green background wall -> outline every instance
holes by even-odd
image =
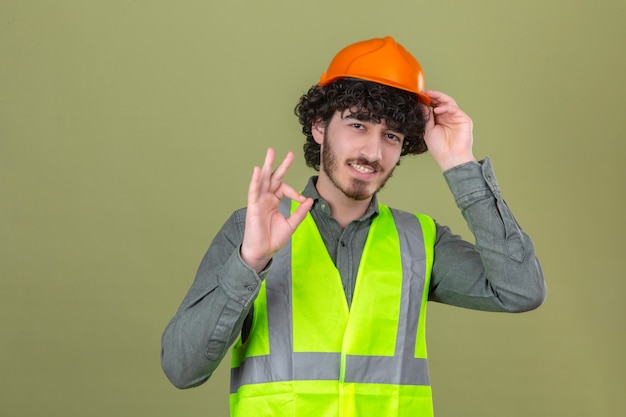
[[[474,119],[476,156],[491,155],[505,196],[522,225],[533,236],[549,286],[549,299],[541,309],[524,315],[490,314],[431,304],[429,315],[429,350],[437,416],[622,416],[626,381],[624,234],[626,71],[626,5],[620,1],[343,1],[168,1],[0,0],[0,416],[227,416],[227,363],[204,386],[183,392],[171,387],[159,368],[160,334],[187,290],[209,241],[232,210],[244,205],[248,178],[268,146],[300,153],[303,138],[292,110],[299,96],[315,83],[338,48],[358,40],[392,34],[421,60],[429,87],[450,93]],[[469,234],[438,170],[428,155],[406,160],[382,194],[384,202],[404,209],[429,213],[465,236]],[[301,188],[310,173],[299,156],[287,180]]]

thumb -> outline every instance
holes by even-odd
[[[290,217],[286,219],[293,231],[300,225],[307,215],[313,204],[313,199],[307,198],[301,203],[300,203],[295,212],[292,213]]]

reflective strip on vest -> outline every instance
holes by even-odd
[[[375,385],[426,387],[430,393],[425,341],[425,314],[435,235],[434,222],[427,216],[411,214],[380,205],[379,215],[373,220],[360,263],[352,307],[348,308],[340,276],[329,255],[310,213],[285,247],[275,255],[271,269],[255,302],[253,323],[249,338],[245,343],[237,342],[233,349],[231,377],[231,402],[243,401],[245,396],[237,391],[246,386],[270,387],[266,384],[302,381],[333,381],[339,386],[330,390],[341,396],[346,384],[357,384],[355,391],[366,391]],[[280,209],[287,217],[294,208],[289,200],[283,200]],[[345,412],[331,415],[350,415],[347,404]]]

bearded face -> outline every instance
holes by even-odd
[[[391,176],[399,160],[402,143],[401,135],[388,131],[383,123],[366,122],[354,119],[349,115],[343,117],[337,113],[324,129],[320,165],[321,170],[333,185],[347,197],[354,200],[364,200],[370,198],[383,187]]]

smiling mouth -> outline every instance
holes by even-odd
[[[357,171],[364,174],[370,174],[376,172],[375,168],[369,165],[366,165],[358,163],[350,163],[349,166],[350,166]]]

